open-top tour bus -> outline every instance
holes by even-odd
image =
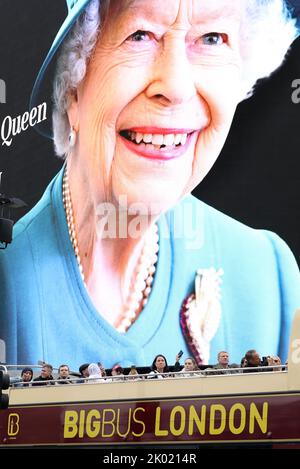
[[[218,375],[203,373],[184,378],[174,375],[165,379],[130,379],[91,384],[80,383],[71,385],[24,387],[11,387],[5,392],[9,392],[9,408],[0,410],[0,447],[25,446],[66,446],[133,447],[203,447],[221,444],[227,446],[260,445],[270,447],[288,447],[300,445],[300,309],[295,314],[290,342],[288,368],[281,371],[246,373],[240,372]]]

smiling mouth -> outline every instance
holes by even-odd
[[[191,136],[197,132],[194,130],[186,129],[186,131],[177,129],[136,128],[136,129],[121,130],[119,134],[121,136],[124,143],[127,148],[135,153],[139,156],[146,158],[165,161],[180,157],[185,153],[191,141]]]
[[[146,145],[150,151],[150,149],[159,150],[165,149],[169,147],[169,149],[176,148],[180,147],[185,145],[189,136],[193,132],[187,133],[178,133],[160,134],[142,133],[129,130],[120,131],[120,135],[129,141],[137,145]]]

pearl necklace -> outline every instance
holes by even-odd
[[[145,241],[134,277],[131,282],[130,293],[127,300],[122,314],[117,319],[114,325],[117,331],[121,333],[125,333],[135,321],[148,301],[149,296],[151,292],[158,256],[159,246],[158,242],[159,240],[157,224],[153,224],[146,236]],[[83,281],[86,287],[83,268],[80,256],[76,231],[75,227],[72,203],[70,190],[66,168],[65,169],[62,188],[63,202],[66,216],[69,235],[74,251],[80,273]]]

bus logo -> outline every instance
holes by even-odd
[[[20,418],[18,414],[14,413],[10,413],[8,417],[8,423],[7,430],[8,436],[16,436],[19,432],[19,422]]]

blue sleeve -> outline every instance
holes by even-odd
[[[281,334],[279,346],[279,355],[283,361],[287,358],[286,354],[288,350],[292,321],[296,309],[300,307],[300,278],[299,269],[293,254],[287,245],[279,236],[272,232],[264,231],[267,237],[272,244],[277,264],[278,282],[280,290],[281,306]]]

